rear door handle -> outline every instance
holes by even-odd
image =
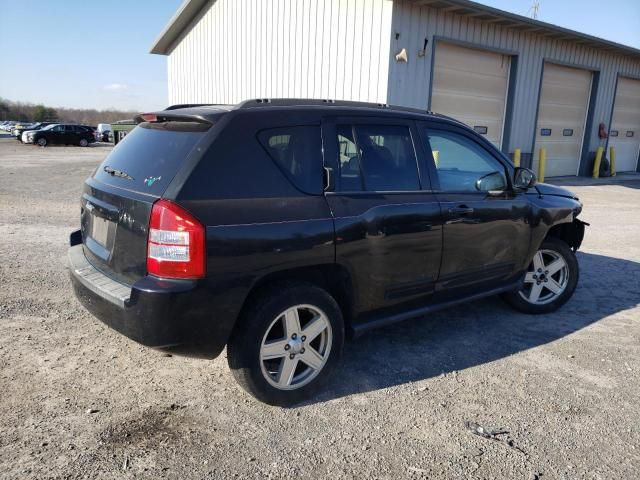
[[[474,208],[463,206],[459,206],[461,207],[449,208],[448,211],[451,214],[460,214],[458,215],[466,214],[470,214],[474,212]]]

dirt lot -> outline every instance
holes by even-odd
[[[347,345],[344,362],[326,394],[295,409],[278,409],[257,403],[238,388],[228,372],[224,354],[213,362],[166,356],[137,345],[104,327],[81,308],[72,295],[65,267],[68,234],[78,226],[80,185],[109,151],[109,146],[36,148],[0,139],[0,478],[166,478],[177,479],[240,478],[569,478],[573,479],[638,478],[640,468],[640,179],[600,185],[572,187],[585,202],[583,218],[592,224],[578,258],[583,273],[574,298],[556,314],[534,318],[513,312],[497,299],[481,301],[375,332]],[[468,421],[509,432],[492,440],[473,435],[464,424]]]

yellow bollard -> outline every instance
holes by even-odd
[[[616,165],[615,148],[612,146],[610,146],[610,175],[612,176],[616,176]]]
[[[513,160],[515,167],[520,167],[521,151],[521,149],[520,148],[516,148],[514,151],[514,155]]]
[[[545,169],[546,161],[546,149],[544,148],[540,148],[539,152],[538,179],[539,182],[544,182]]]
[[[592,174],[592,178],[599,178],[599,172],[604,148],[600,146],[600,147],[597,148],[593,169]]]

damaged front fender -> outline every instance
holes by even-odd
[[[577,218],[576,218],[570,223],[564,223],[551,228],[547,236],[553,236],[559,238],[565,242],[576,252],[580,247],[584,238],[585,231],[585,227],[589,225],[589,224]]]
[[[583,240],[587,223],[577,218],[582,210],[582,204],[578,199],[567,196],[553,195],[549,194],[545,195],[540,194],[532,198],[532,232],[531,245],[534,253],[548,236],[553,236],[562,240],[566,243],[575,251],[579,249]]]

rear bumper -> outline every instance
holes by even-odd
[[[144,277],[131,286],[115,281],[91,265],[85,257],[82,244],[74,244],[73,234],[68,255],[71,279],[76,297],[88,311],[108,326],[140,344],[176,354],[205,358],[215,358],[223,349],[231,332],[235,319],[216,314],[208,291],[199,281],[165,280],[149,276]]]

